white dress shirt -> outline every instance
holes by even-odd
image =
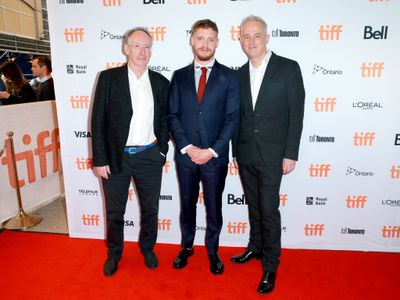
[[[150,80],[149,78],[148,69],[144,72],[140,78],[137,78],[133,71],[132,71],[128,65],[128,74],[130,94],[132,102],[133,115],[131,120],[129,133],[126,145],[128,146],[147,145],[155,141],[156,137],[154,133],[154,103]]]
[[[265,73],[268,63],[273,52],[269,51],[268,51],[261,63],[259,67],[254,67],[250,60],[249,65],[250,79],[251,89],[252,101],[254,110],[259,92]]]

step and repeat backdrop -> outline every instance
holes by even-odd
[[[175,70],[192,62],[193,56],[189,42],[191,25],[198,19],[209,18],[218,24],[220,42],[216,57],[222,63],[236,70],[247,61],[239,42],[239,25],[242,19],[251,14],[259,15],[267,21],[270,38],[269,48],[277,54],[297,60],[301,66],[306,92],[305,117],[299,160],[296,170],[284,178],[281,190],[282,240],[285,248],[358,250],[400,252],[400,98],[397,87],[400,62],[398,55],[400,48],[400,2],[393,0],[321,1],[290,0],[60,0],[48,2],[48,11],[59,124],[62,162],[64,174],[70,237],[103,239],[105,235],[104,198],[99,181],[92,173],[90,117],[94,90],[99,71],[125,64],[126,59],[122,52],[122,39],[125,31],[136,26],[147,27],[154,39],[150,68],[170,78]],[[243,193],[237,171],[230,162],[223,204],[224,225],[221,235],[221,246],[245,246],[248,240],[249,228],[246,198]],[[179,194],[171,144],[164,170],[160,202],[158,243],[180,243],[179,210]],[[125,218],[125,240],[136,241],[140,228],[137,196],[131,186]],[[198,200],[198,212],[196,244],[204,244],[205,216],[202,193]]]

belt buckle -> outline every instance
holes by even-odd
[[[128,153],[131,154],[136,154],[137,150],[137,149],[133,147],[129,147],[128,149]]]

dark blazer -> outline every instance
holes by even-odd
[[[50,78],[44,82],[40,84],[37,90],[37,101],[55,100],[55,98],[54,83],[53,78]]]
[[[229,143],[237,127],[239,112],[239,83],[236,75],[234,71],[227,67],[222,65],[215,61],[206,85],[201,104],[198,103],[195,81],[194,70],[194,63],[175,72],[171,82],[170,93],[170,97],[168,119],[171,133],[177,149],[176,153],[177,158],[181,155],[180,150],[190,144],[197,146],[204,149],[211,148],[218,154],[221,159],[227,160],[229,152]]]
[[[249,61],[238,70],[241,86],[241,107],[239,128],[233,144],[233,155],[241,163],[249,163],[257,151],[265,163],[275,162],[281,164],[283,158],[297,160],[303,123],[305,93],[300,68],[297,62],[277,55],[272,52],[260,89],[257,102],[254,111],[252,104],[249,70]]]
[[[21,103],[35,102],[36,100],[36,96],[32,88],[29,83],[24,84],[21,89],[17,94],[11,95],[10,95],[8,99],[0,99],[0,102],[4,105],[23,104]]]
[[[123,152],[128,137],[131,119],[133,114],[130,94],[128,74],[128,65],[110,69],[101,72],[97,84],[93,106],[91,124],[92,138],[93,166],[102,166],[109,165],[112,174],[120,173],[121,167],[121,161],[123,156]],[[168,148],[169,135],[166,117],[166,113],[168,97],[169,81],[162,75],[153,71],[149,70],[149,76],[151,84],[154,102],[154,130],[158,143],[157,145],[162,153],[166,155]]]

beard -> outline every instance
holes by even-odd
[[[200,53],[200,50],[196,51],[197,50],[193,48],[193,51],[198,61],[201,61],[206,62],[210,60],[214,57],[215,53],[215,50],[210,52],[209,54],[203,55]]]

